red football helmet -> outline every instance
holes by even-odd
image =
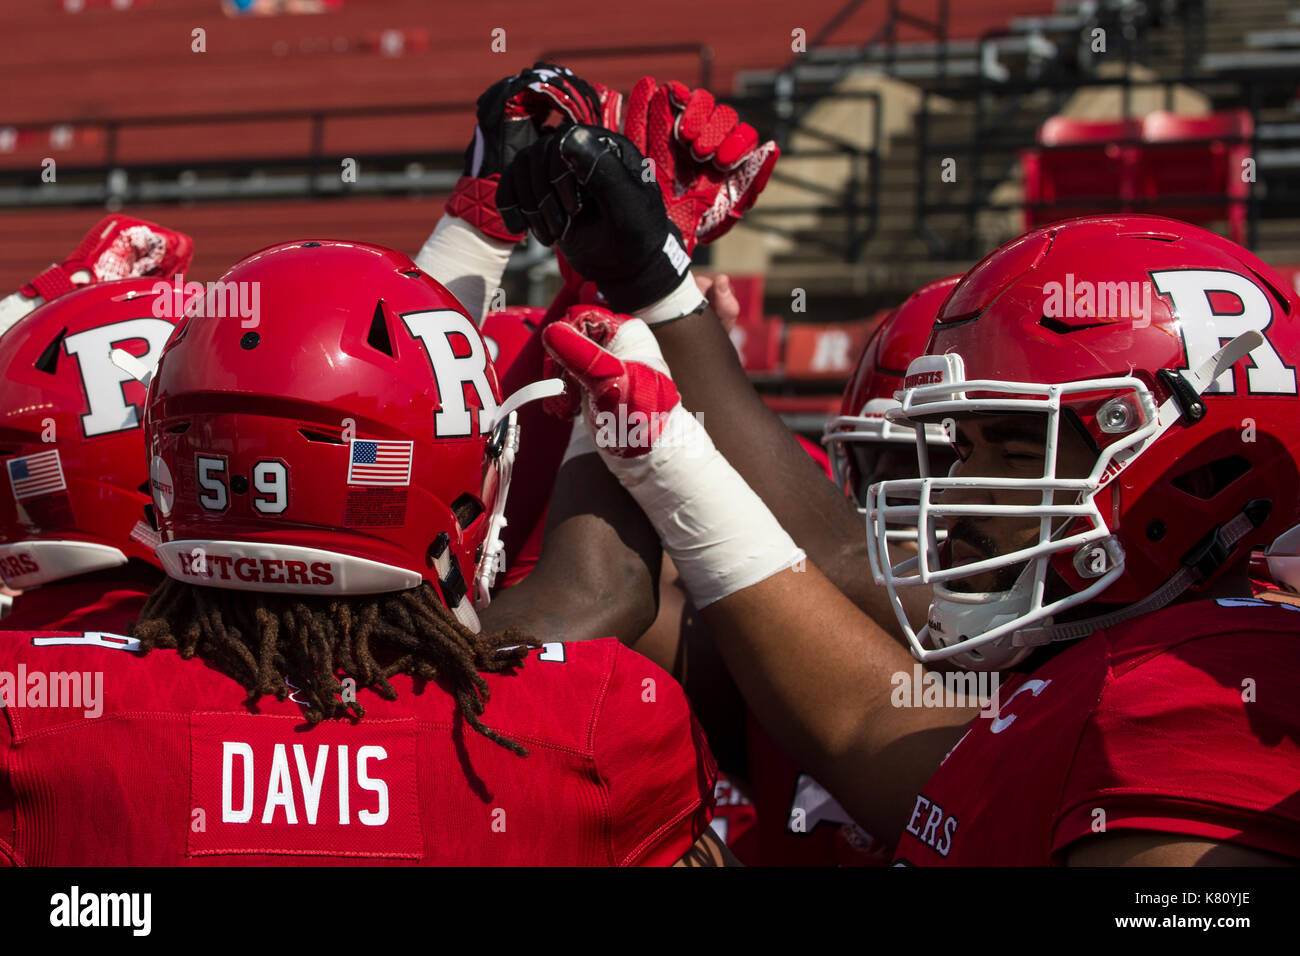
[[[962,276],[954,275],[929,283],[914,292],[882,320],[870,338],[844,391],[840,414],[825,425],[822,441],[829,453],[833,480],[857,505],[861,514],[867,486],[897,470],[896,452],[908,452],[907,473],[914,475],[915,429],[889,421],[884,413],[899,406],[894,394],[902,388],[906,368],[912,360],[923,353],[940,306]],[[946,448],[949,443],[940,425],[926,425],[926,440],[937,448]],[[907,534],[903,531],[889,530],[891,536]]]
[[[494,365],[503,378],[532,336],[541,325],[547,312],[546,308],[531,306],[514,306],[487,313],[480,330]]]
[[[517,432],[510,404],[502,405],[496,372],[477,327],[452,295],[400,253],[363,243],[306,241],[270,246],[235,265],[220,281],[258,290],[259,313],[252,321],[196,316],[185,320],[164,352],[151,388],[146,430],[150,454],[150,478],[163,542],[157,550],[167,574],[179,580],[247,590],[329,594],[367,594],[409,589],[428,579],[462,622],[478,627],[467,593],[474,586],[482,603],[491,581]]]
[[[1159,608],[1190,588],[1203,589],[1226,568],[1300,521],[1297,492],[1300,487],[1300,396],[1297,392],[1300,338],[1294,295],[1268,265],[1232,242],[1185,223],[1152,216],[1082,218],[1035,230],[993,252],[968,273],[945,302],[924,355],[910,364],[894,422],[980,422],[979,415],[1015,416],[1020,428],[1036,427],[1043,456],[1031,465],[989,467],[983,474],[959,465],[948,478],[929,478],[925,442],[917,441],[922,478],[877,484],[869,490],[872,571],[889,589],[915,654],[923,660],[952,657],[965,666],[989,669],[1010,666],[1039,644],[1084,637],[1100,627]],[[990,542],[963,564],[938,547],[937,525],[962,520],[974,523],[1038,519],[1037,542],[999,554]],[[928,624],[917,633],[905,619],[894,589],[921,584],[935,589]],[[915,559],[894,562],[884,528],[905,519],[918,525],[922,547]],[[1086,446],[1091,468],[1086,476],[1057,474],[1057,451]],[[1099,616],[1060,618],[1061,613],[1099,599],[1114,607]],[[998,580],[997,590],[957,589],[952,583],[980,576]],[[1028,494],[1033,504],[1005,503]]]
[[[114,347],[124,349],[148,365],[157,360],[172,329],[170,285],[160,279],[129,279],[99,283],[66,293],[29,314],[0,337],[0,455],[5,471],[5,486],[0,492],[0,573],[8,587],[25,588],[122,564],[134,557],[158,565],[152,549],[159,539],[147,520],[146,462],[142,430],[145,390],[109,358]]]

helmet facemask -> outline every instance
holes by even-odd
[[[876,481],[897,474],[913,475],[913,450],[916,443],[916,428],[889,420],[885,414],[899,406],[893,399],[871,399],[863,409],[861,415],[843,415],[833,418],[825,425],[822,441],[827,450],[833,481],[851,500],[867,526],[868,537],[871,533],[866,507],[868,487]],[[933,456],[938,457],[951,447],[941,424],[930,423],[924,426],[925,439]],[[901,524],[886,530],[890,542],[905,542],[915,547],[919,539],[914,525]]]
[[[1033,649],[1019,632],[1096,598],[1123,573],[1124,553],[1108,527],[1097,495],[1160,435],[1159,413],[1151,390],[1139,378],[1121,377],[1053,385],[990,381],[965,381],[961,356],[949,355],[918,358],[908,370],[908,382],[925,382],[902,393],[903,403],[890,419],[917,424],[943,422],[963,460],[945,477],[932,477],[928,442],[916,440],[920,478],[875,483],[868,491],[869,552],[875,580],[885,586],[913,652],[922,662],[950,658],[963,667],[984,670],[1010,667]],[[918,630],[905,617],[897,591],[912,586],[931,586],[934,598],[927,623]],[[917,527],[919,548],[915,557],[905,557],[887,532],[909,522]],[[1097,452],[1065,423],[1072,415],[1101,450]],[[1081,587],[1066,586],[1058,570],[1067,561]],[[973,457],[971,445],[978,442],[982,451]]]

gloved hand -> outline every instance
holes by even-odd
[[[624,132],[644,156],[654,160],[655,177],[664,197],[668,215],[681,231],[688,253],[693,253],[695,245],[711,243],[727,232],[755,202],[768,181],[780,153],[774,141],[760,144],[755,128],[741,121],[732,107],[716,103],[709,90],[691,90],[679,81],[658,86],[651,76],[640,78],[629,97]]]
[[[658,186],[645,175],[644,158],[629,139],[606,129],[587,125],[575,125],[547,135],[519,153],[503,176],[497,198],[504,224],[511,230],[530,229],[546,245],[556,244],[575,271],[595,283],[614,311],[637,314],[651,323],[677,318],[703,307],[704,301],[689,274],[689,259],[677,229],[668,219]]]
[[[524,230],[509,231],[501,222],[494,199],[500,175],[519,152],[538,139],[551,112],[558,111],[567,123],[599,123],[608,116],[618,116],[621,96],[588,83],[564,67],[539,61],[532,67],[498,81],[480,96],[477,102],[477,126],[466,152],[463,175],[456,185],[447,207],[448,213],[468,221],[486,235],[505,241],[519,241]]]
[[[805,557],[764,504],[714,446],[700,422],[685,410],[652,332],[641,320],[583,314],[580,310],[544,328],[541,340],[555,361],[583,389],[581,403],[588,433],[607,468],[633,497],[654,526],[696,604],[701,608],[796,564]],[[584,331],[591,322],[597,335],[613,333],[603,347]]]

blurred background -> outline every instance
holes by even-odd
[[[1300,7],[1276,0],[675,0],[598,7],[587,0],[485,0],[473,3],[376,0],[2,0],[0,21],[0,288],[11,290],[69,251],[105,210],[121,210],[190,233],[196,241],[192,280],[212,280],[243,255],[275,241],[339,237],[380,243],[414,254],[429,234],[460,171],[477,95],[499,77],[544,58],[626,92],[642,74],[710,87],[784,151],[764,197],[735,230],[704,252],[703,268],[733,275],[743,308],[733,339],[755,383],[795,429],[818,433],[878,316],[924,282],[959,271],[1030,226],[1098,211],[1151,211],[1204,224],[1251,247],[1295,282],[1300,255]],[[535,244],[518,248],[507,277],[508,304],[545,304],[557,282],[550,252]]]

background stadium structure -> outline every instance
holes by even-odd
[[[1191,219],[1245,242],[1293,281],[1300,270],[1300,9],[1278,0],[801,0],[666,0],[652,5],[620,4],[601,17],[577,0],[541,5],[513,0],[442,6],[422,0],[343,0],[314,15],[236,16],[218,0],[46,0],[0,9],[0,50],[8,80],[0,86],[0,271],[5,289],[14,289],[75,243],[104,208],[129,212],[186,231],[196,238],[192,280],[209,281],[255,248],[291,238],[351,238],[415,252],[429,233],[458,175],[477,93],[506,73],[546,57],[625,91],[644,73],[708,86],[783,148],[783,157],[762,200],[702,264],[736,276],[743,314],[733,337],[752,376],[793,427],[819,430],[878,314],[926,281],[957,272],[1028,226],[1100,210],[1150,211]],[[556,279],[549,252],[532,242],[516,251],[505,288],[510,304],[547,301]]]

